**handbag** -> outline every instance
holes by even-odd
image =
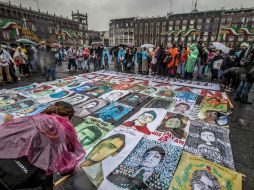
[[[213,69],[220,70],[221,66],[223,62],[223,59],[220,59],[213,62]]]

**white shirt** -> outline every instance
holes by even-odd
[[[6,50],[2,50],[2,53],[0,53],[0,65],[3,66],[7,66],[9,64],[10,60],[12,60],[11,56]]]

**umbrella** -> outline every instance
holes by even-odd
[[[60,48],[62,46],[60,44],[56,43],[52,43],[50,46],[53,48]]]
[[[145,44],[141,46],[141,48],[145,48],[150,49],[150,48],[154,48],[156,47],[152,44]]]
[[[224,45],[224,44],[217,42],[213,42],[212,44],[212,48],[213,47],[218,50],[220,50],[225,53],[227,53],[225,54],[229,53],[229,48]]]
[[[100,46],[104,47],[105,46],[103,42],[94,42],[90,45],[93,46]]]
[[[118,44],[120,45],[113,46],[110,50],[112,51],[120,47],[127,48],[132,48],[126,44]]]
[[[35,45],[35,46],[38,44],[30,40],[26,39],[20,39],[16,41],[16,43],[20,43],[27,44]]]

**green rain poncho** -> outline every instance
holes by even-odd
[[[188,55],[188,59],[186,65],[186,72],[191,73],[195,72],[194,71],[195,66],[198,56],[199,52],[195,44],[192,44],[190,47],[190,54]]]

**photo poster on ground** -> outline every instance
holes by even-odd
[[[148,87],[143,85],[137,84],[135,84],[128,90],[134,92],[138,92],[138,93],[145,90],[145,89]]]
[[[179,163],[173,179],[168,190],[190,190],[199,189],[230,190],[242,190],[242,176],[241,174],[224,167],[218,164],[212,162],[191,154],[183,152],[181,159]]]
[[[174,91],[167,88],[160,88],[160,89],[156,94],[157,97],[162,98],[172,99],[173,98],[176,96],[177,92],[174,92]]]
[[[122,98],[118,100],[118,102],[134,107],[135,107],[143,103],[150,101],[153,98],[151,97],[150,96],[138,93],[131,93]]]
[[[0,125],[1,125],[7,122],[8,120],[9,122],[12,118],[12,116],[10,114],[0,113]]]
[[[57,88],[59,89],[55,90],[56,91],[50,94],[47,94],[43,96],[32,95],[33,98],[37,100],[37,102],[41,103],[45,103],[50,102],[59,101],[64,98],[66,98],[73,94],[74,93],[70,91],[65,89]]]
[[[56,91],[56,87],[55,89],[54,87],[50,85],[41,84],[37,86],[35,87],[37,88],[34,88],[22,91],[21,91],[18,93],[22,96],[28,97],[26,98],[33,96],[40,97],[45,96],[45,95],[54,93]]]
[[[184,115],[188,117],[190,117],[190,114],[194,106],[194,103],[190,101],[180,100],[175,100],[175,101],[172,106],[170,110],[170,112],[179,114]]]
[[[116,102],[113,102],[99,110],[93,114],[94,117],[99,118],[106,122],[113,124],[120,122],[118,121],[120,120],[130,112],[132,111],[133,107]]]
[[[75,112],[75,116],[82,118],[84,118],[89,115],[97,111],[105,106],[109,104],[110,103],[106,100],[105,100],[98,98],[92,98],[74,107]]]
[[[98,86],[98,87],[89,91],[85,92],[86,95],[92,97],[98,97],[104,94],[112,91],[112,88],[108,86]]]
[[[118,90],[114,90],[112,91],[107,93],[99,97],[100,98],[101,98],[110,102],[114,102],[127,95],[128,93],[129,95],[129,91]]]
[[[185,142],[186,139],[188,134],[190,121],[188,117],[178,114],[176,114],[168,112],[165,117],[161,124],[159,126],[156,131],[152,132],[152,134],[147,138],[151,139],[156,140],[160,142],[167,143],[174,143],[177,145],[184,146]]]
[[[67,97],[68,98],[61,99],[61,101],[63,101],[72,105],[73,106],[80,104],[84,102],[89,99],[89,97],[85,95],[77,93],[76,93],[74,94],[73,94]]]
[[[126,90],[130,89],[133,85],[133,83],[122,82],[120,83],[119,84],[112,87],[112,89],[117,90]]]
[[[147,95],[151,96],[155,96],[156,92],[157,94],[160,88],[154,87],[149,87],[143,91],[141,91],[141,93]]]
[[[173,99],[157,98],[153,98],[155,99],[152,99],[149,103],[144,106],[146,108],[162,108],[166,110],[170,110],[172,105],[174,101]]]
[[[20,101],[10,105],[0,107],[0,112],[1,112],[13,115],[18,114],[23,111],[27,109],[31,108],[36,105],[38,104],[35,99],[31,98],[26,98],[28,99],[24,99]]]
[[[87,83],[86,83],[81,86],[75,88],[69,89],[72,91],[76,93],[82,93],[93,89],[97,87],[97,86]]]
[[[89,150],[92,147],[106,135],[115,127],[109,123],[102,121],[99,119],[93,117],[87,116],[81,124],[75,127],[76,133],[77,131],[79,141],[85,150]]]
[[[179,160],[182,152],[182,147],[171,145],[173,144],[161,143],[156,141],[143,138],[138,144],[135,148],[121,164],[112,172],[108,175],[106,179],[99,188],[99,190],[112,189],[117,190],[140,189],[167,190],[173,177],[173,174],[176,169]]]
[[[30,91],[34,89],[38,86],[40,85],[37,83],[33,83],[33,84],[26,86],[24,86],[12,89],[14,91],[19,92],[26,91]]]
[[[183,100],[195,103],[198,97],[198,94],[191,92],[178,92],[176,96],[176,99],[181,100]]]
[[[85,158],[82,162],[81,166],[89,178],[97,188],[101,184],[108,175],[124,160],[136,146],[143,136],[143,134],[136,131],[135,130],[122,127],[115,128],[109,133],[91,149],[90,149]]]
[[[25,99],[25,97],[13,92],[9,92],[7,93],[1,94],[0,97],[0,107],[5,106],[7,106],[15,103],[24,99]]]
[[[45,110],[51,105],[53,104],[50,103],[44,103],[40,104],[36,104],[35,106],[31,107],[28,108],[15,114],[14,117],[15,118],[17,118],[25,116],[33,116],[41,113]]]
[[[203,101],[202,99],[200,106],[200,111],[198,115],[198,117],[200,120],[204,120],[206,118],[207,114],[207,112],[216,111],[214,112],[226,113],[228,110],[228,100],[224,99],[220,99],[211,97],[203,97]]]
[[[188,137],[187,137],[184,149],[188,152],[193,154],[202,156],[206,159],[211,161],[222,165],[231,169],[234,169],[234,165],[232,151],[230,144],[229,135],[229,129],[225,128],[214,126],[208,124],[196,122],[197,121],[192,121],[190,124]]]
[[[123,126],[132,128],[147,135],[149,135],[156,130],[164,118],[167,112],[165,109],[159,108],[142,108],[142,109],[127,120],[122,124]]]

